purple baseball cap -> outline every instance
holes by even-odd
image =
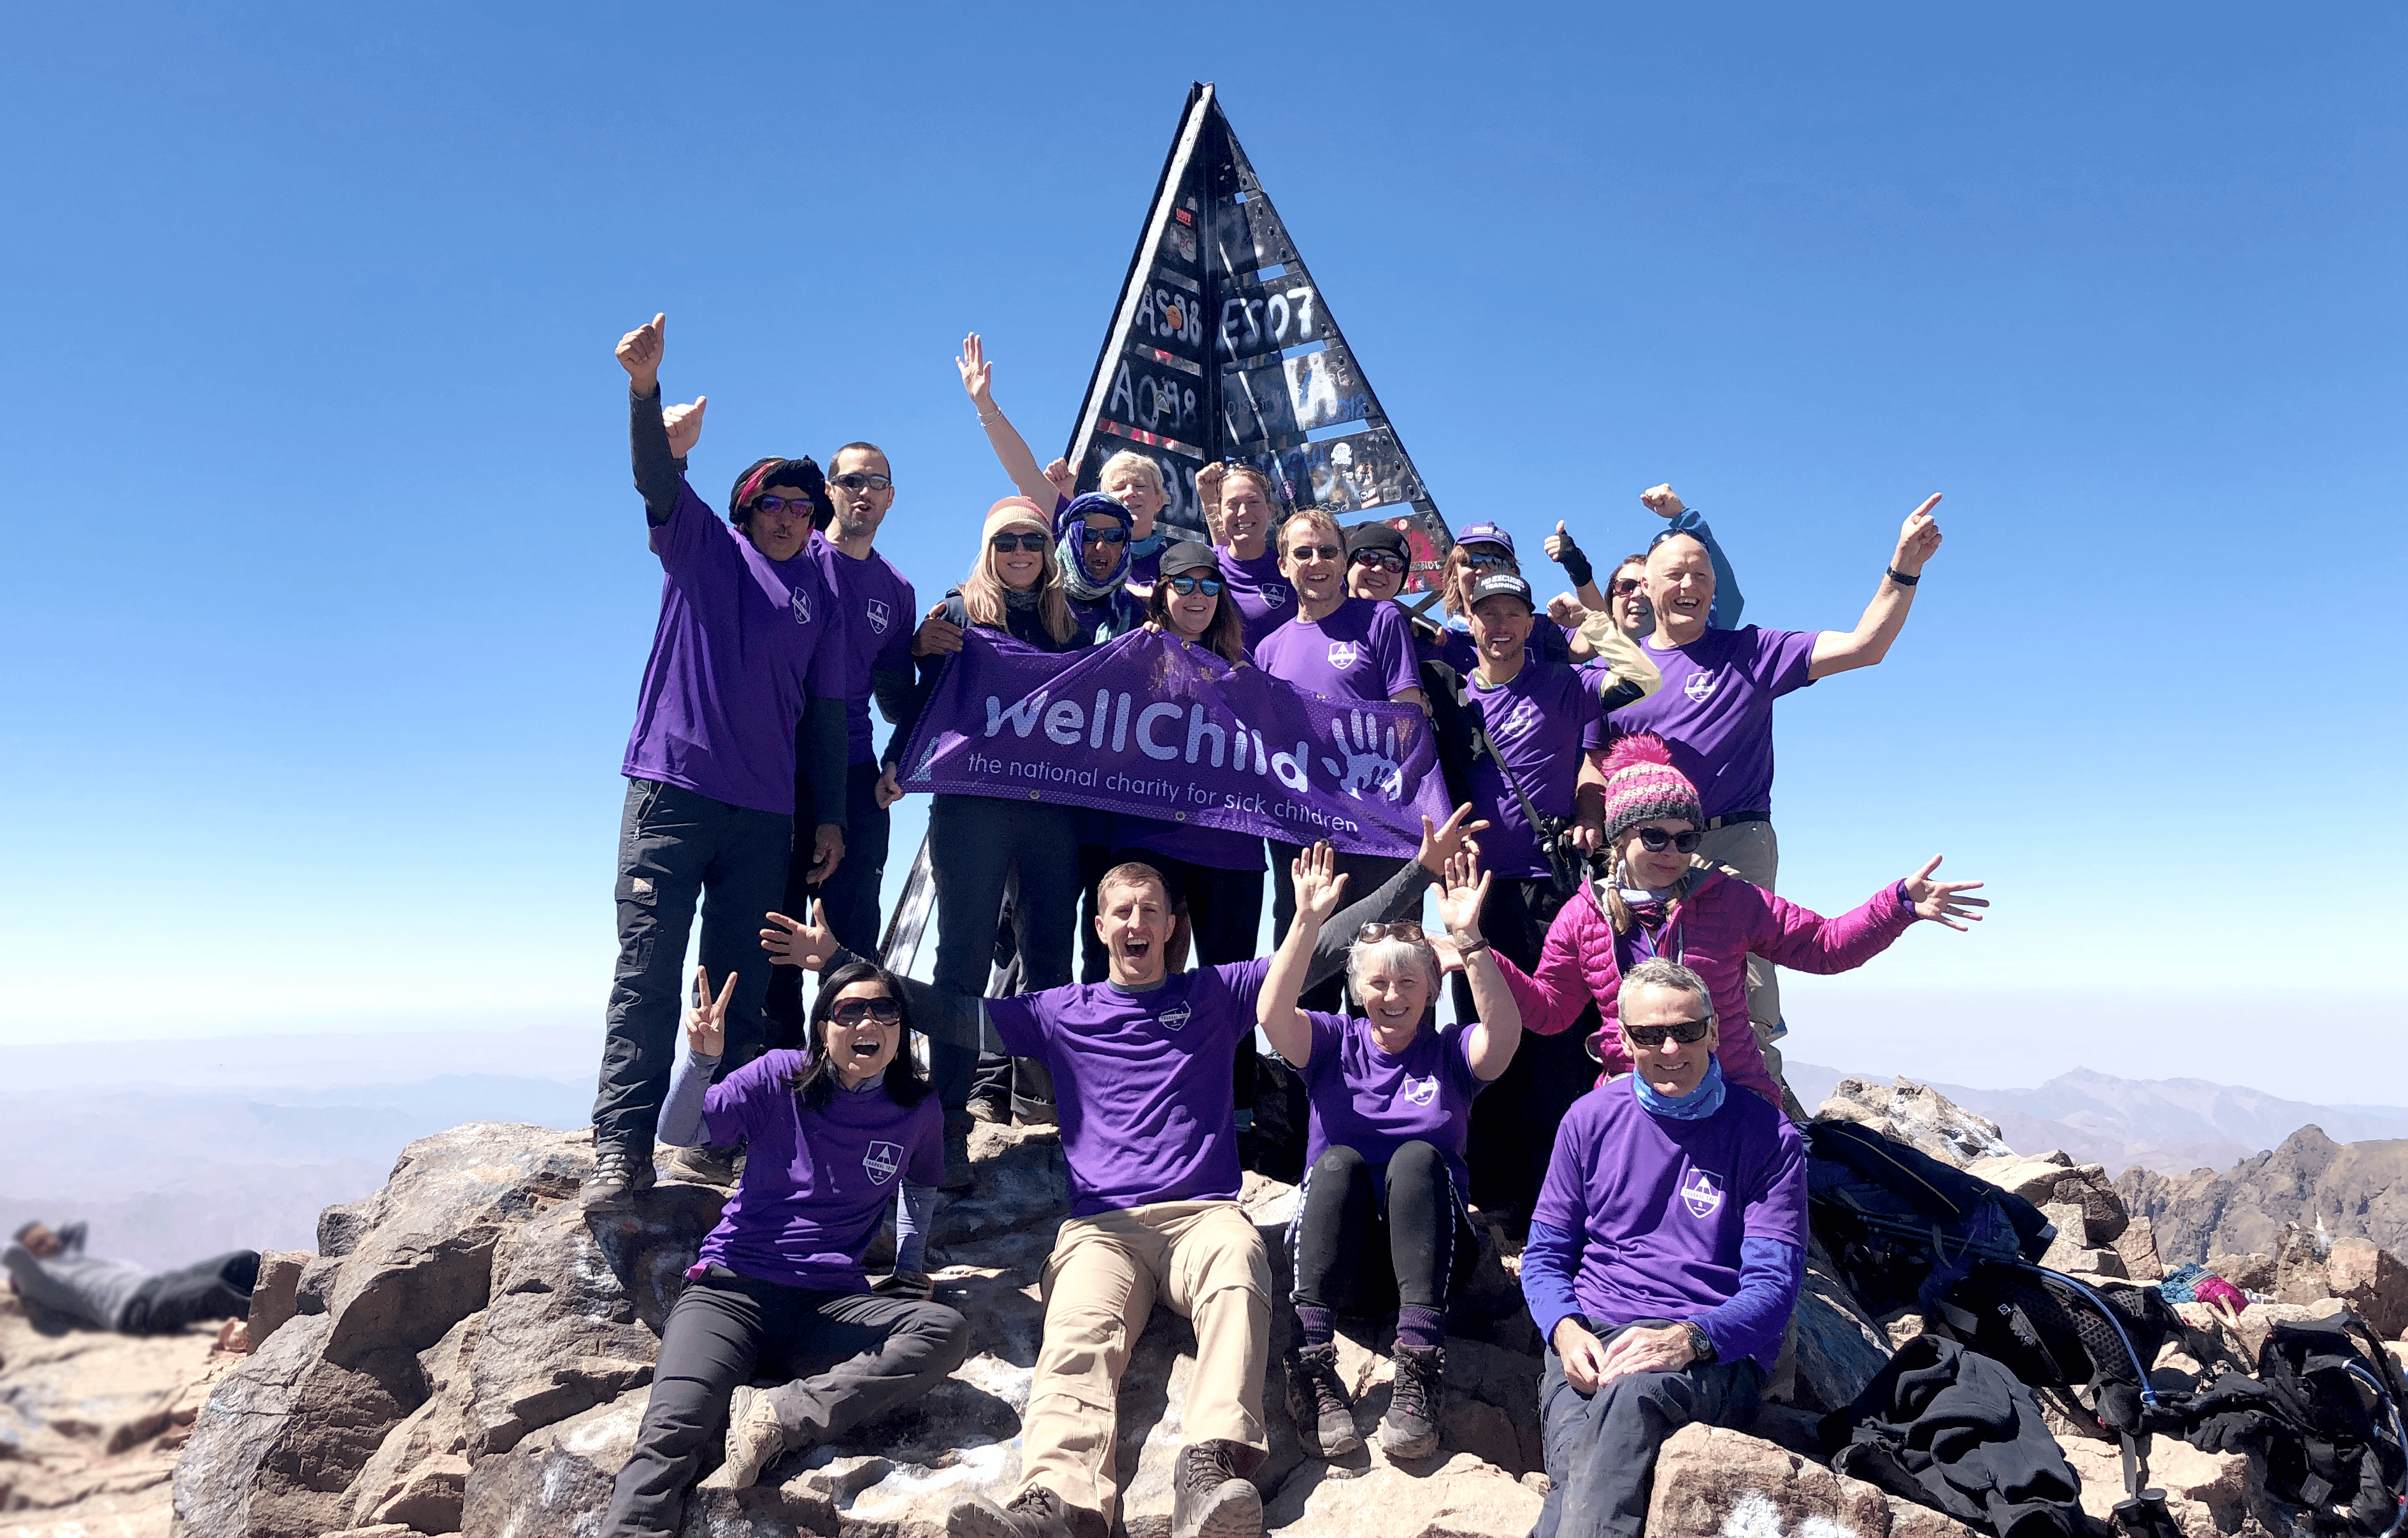
[[[1492,522],[1477,522],[1466,526],[1455,534],[1455,543],[1458,545],[1480,544],[1493,544],[1500,547],[1510,555],[1518,558],[1512,535],[1498,525]]]

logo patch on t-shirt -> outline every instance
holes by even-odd
[[[811,608],[806,589],[797,584],[790,590],[792,610],[797,624],[808,624],[811,618]]]
[[[1327,652],[1328,662],[1333,668],[1343,670],[1354,668],[1361,659],[1361,652],[1353,643],[1341,641],[1330,643]]]
[[[867,619],[873,630],[882,634],[887,630],[892,613],[884,601],[871,599],[867,602],[866,612]]]
[[[1517,703],[1492,733],[1492,736],[1502,738],[1518,737],[1537,725],[1540,719],[1540,708],[1535,701],[1524,699]]]
[[[1701,1219],[1712,1216],[1724,1202],[1724,1193],[1708,1172],[1697,1169],[1683,1186],[1681,1193],[1684,1203],[1693,1216]]]
[[[891,1181],[902,1166],[903,1151],[899,1145],[885,1140],[869,1143],[863,1161],[864,1168],[878,1184],[882,1185]]]
[[[1694,672],[1683,685],[1684,692],[1692,702],[1702,702],[1713,693],[1717,686],[1717,680],[1713,675]]]
[[[1292,591],[1284,584],[1269,583],[1259,586],[1258,592],[1265,604],[1272,607],[1287,606],[1292,601]]]
[[[1182,1029],[1191,1020],[1192,1013],[1189,1004],[1182,1001],[1173,1004],[1160,1012],[1156,1018],[1165,1028],[1175,1032]]]
[[[1436,1103],[1439,1091],[1439,1080],[1435,1075],[1422,1079],[1406,1078],[1402,1083],[1398,1097],[1408,1104],[1419,1107],[1426,1107]]]

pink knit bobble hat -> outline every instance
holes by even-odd
[[[1699,795],[1693,783],[1673,765],[1668,747],[1655,734],[1641,733],[1622,737],[1613,746],[1605,762],[1604,813],[1608,842],[1618,841],[1633,825],[1657,819],[1686,819],[1697,828],[1704,825]]]

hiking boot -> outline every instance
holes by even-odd
[[[1254,1484],[1238,1473],[1238,1460],[1247,1451],[1239,1444],[1224,1439],[1189,1444],[1179,1450],[1170,1538],[1263,1538],[1263,1512],[1260,1493]]]
[[[739,1180],[742,1151],[740,1145],[724,1148],[672,1146],[657,1160],[660,1169],[672,1179],[732,1189]]]
[[[1442,1399],[1443,1346],[1398,1346],[1393,1347],[1394,1381],[1391,1402],[1381,1424],[1381,1447],[1391,1459],[1414,1460],[1429,1457],[1437,1448],[1439,1440],[1437,1418]]]
[[[1004,1506],[980,1495],[967,1496],[948,1512],[946,1531],[949,1538],[1108,1538],[1110,1527],[1101,1515],[1070,1505],[1048,1487],[1031,1483]]]
[[[734,1389],[726,1435],[725,1462],[703,1483],[713,1488],[739,1489],[753,1487],[765,1467],[788,1449],[784,1431],[768,1395],[746,1384]]]
[[[1012,1118],[1009,1102],[999,1097],[973,1095],[968,1103],[968,1114],[973,1120],[994,1125],[1008,1125]]]
[[[1351,1405],[1337,1374],[1337,1350],[1333,1342],[1293,1349],[1286,1354],[1287,1406],[1306,1455],[1327,1460],[1358,1451],[1364,1445],[1355,1429]]]
[[[968,1138],[972,1121],[967,1117],[957,1117],[948,1114],[943,1130],[944,1175],[939,1189],[955,1193],[971,1189],[975,1182],[968,1148]]]
[[[597,1150],[593,1172],[580,1186],[579,1199],[580,1207],[588,1212],[624,1206],[634,1195],[655,1185],[655,1175],[652,1161],[624,1147],[605,1147]]]

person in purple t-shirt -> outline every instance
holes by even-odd
[[[1524,1253],[1521,1288],[1547,1347],[1541,1387],[1543,1457],[1551,1486],[1532,1538],[1636,1538],[1643,1531],[1658,1446],[1684,1424],[1743,1425],[1755,1415],[1763,1380],[1773,1365],[1801,1283],[1808,1235],[1805,1165],[1800,1137],[1776,1108],[1754,1094],[1727,1092],[1715,1055],[1717,1032],[1707,984],[1687,967],[1659,956],[1630,969],[1622,981],[1616,1016],[1636,1070],[1588,1093],[1564,1118]]]
[[[1228,1065],[1237,1039],[1253,1030],[1268,959],[1172,974],[1165,961],[1170,911],[1159,873],[1133,863],[1106,873],[1096,923],[1110,948],[1111,978],[994,1000],[906,980],[916,1021],[932,1039],[968,1044],[989,1032],[1014,1056],[1041,1059],[1052,1074],[1072,1205],[1045,1268],[1046,1327],[1022,1425],[1023,1488],[1005,1505],[974,1494],[948,1514],[953,1538],[1106,1538],[1118,1499],[1113,1474],[1117,1387],[1156,1295],[1192,1320],[1197,1348],[1174,1481],[1173,1538],[1260,1533],[1261,1494],[1244,1476],[1268,1451],[1261,1403],[1270,1312],[1268,1260],[1258,1234],[1237,1203],[1241,1184]],[[1337,933],[1403,917],[1478,828],[1464,806],[1440,829],[1425,822],[1419,859],[1337,919]],[[774,917],[761,942],[775,956],[812,969],[849,961],[823,927]],[[1310,969],[1326,976],[1340,967],[1344,947],[1325,943]]]
[[[1197,473],[1197,489],[1216,540],[1216,550],[1228,597],[1243,618],[1249,650],[1295,615],[1298,599],[1270,542],[1275,520],[1268,477],[1254,467],[1207,464]]]
[[[1278,533],[1281,569],[1297,596],[1294,618],[1268,634],[1254,632],[1254,662],[1267,674],[1323,698],[1404,702],[1428,709],[1409,624],[1400,607],[1388,602],[1353,597],[1346,591],[1345,537],[1329,513],[1317,507],[1298,509]],[[1272,874],[1274,926],[1283,933],[1295,915],[1287,876],[1301,845],[1268,839]],[[1363,888],[1380,885],[1398,866],[1398,862],[1379,856],[1340,853],[1340,868]],[[1306,1001],[1308,1007],[1332,1010],[1341,1006],[1334,979],[1327,990]],[[1287,1178],[1285,1161],[1274,1158],[1263,1165],[1265,1173]],[[1300,1147],[1287,1151],[1300,1160]]]
[[[1641,647],[1662,674],[1662,687],[1643,702],[1615,714],[1616,733],[1642,732],[1660,736],[1671,749],[1674,763],[1698,790],[1705,819],[1700,855],[1769,891],[1777,890],[1778,846],[1771,820],[1773,700],[1834,674],[1874,665],[1883,661],[1906,621],[1921,570],[1941,545],[1942,534],[1930,511],[1942,498],[1934,493],[1907,516],[1876,593],[1854,631],[1770,632],[1752,625],[1730,631],[1709,628],[1717,584],[1712,554],[1696,535],[1679,532],[1657,541],[1646,558],[1648,595],[1656,627]],[[1748,988],[1750,1023],[1778,1077],[1778,1038],[1784,1033],[1775,968],[1758,957],[1749,959]]]
[[[660,1126],[671,1143],[750,1143],[740,1184],[703,1245],[664,1326],[652,1388],[633,1449],[616,1477],[602,1538],[666,1538],[679,1531],[685,1490],[701,1459],[704,1438],[726,1417],[727,1460],[710,1483],[740,1489],[780,1455],[828,1443],[891,1408],[918,1399],[967,1360],[971,1331],[958,1311],[925,1299],[882,1295],[869,1289],[862,1260],[905,1182],[930,1188],[942,1176],[941,1115],[902,1045],[908,1008],[896,978],[872,963],[859,962],[828,974],[810,1011],[809,1052],[776,1049],[710,1084],[725,1045],[725,1014],[735,975],[712,996],[707,968],[699,973],[682,1055]],[[834,1363],[756,1394],[744,1388],[753,1379]]]
[[[1335,1459],[1362,1446],[1337,1368],[1334,1312],[1394,1296],[1398,1302],[1393,1399],[1382,1421],[1382,1446],[1393,1459],[1425,1459],[1437,1448],[1449,1291],[1468,1275],[1479,1247],[1468,1213],[1467,1132],[1473,1096],[1506,1070],[1522,1038],[1519,1013],[1478,925],[1490,880],[1472,853],[1450,861],[1438,909],[1470,984],[1475,1012],[1443,1032],[1433,1023],[1440,960],[1417,922],[1363,925],[1347,950],[1347,979],[1363,1017],[1298,1010],[1297,1003],[1309,961],[1345,883],[1326,843],[1299,854],[1291,872],[1298,906],[1258,997],[1256,1018],[1271,1046],[1303,1075],[1312,1100],[1308,1171],[1289,1235],[1299,1342],[1287,1355],[1288,1405],[1308,1455]]]
[[[613,1206],[653,1181],[653,1132],[673,1055],[683,960],[697,904],[702,905],[701,960],[726,975],[747,972],[730,1004],[731,1060],[741,1064],[766,1047],[767,968],[745,964],[757,915],[778,902],[784,886],[800,782],[815,792],[814,878],[830,875],[844,858],[844,712],[841,700],[809,688],[835,608],[817,564],[802,555],[822,510],[820,471],[810,460],[762,459],[739,476],[723,525],[684,481],[681,458],[699,436],[704,400],[665,414],[659,391],[665,317],[623,336],[616,352],[630,379],[630,444],[653,550],[665,572],[659,619],[622,772],[628,777],[615,888],[620,948],[606,1013],[606,1040],[594,1114],[595,1164],[580,1195],[587,1209]],[[797,739],[809,745],[813,768],[797,777]],[[726,1178],[725,1161],[705,1158],[701,1173]]]

